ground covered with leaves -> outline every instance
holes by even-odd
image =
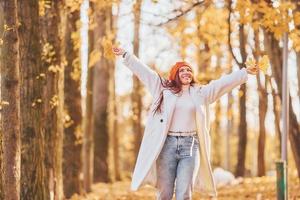
[[[260,178],[256,177],[254,178],[243,178],[237,179],[230,185],[218,187],[218,198],[211,198],[197,193],[193,194],[193,199],[198,200],[245,200],[243,199],[252,200],[276,200],[276,177],[262,177]],[[92,192],[82,196],[74,195],[70,200],[152,200],[156,199],[155,196],[155,189],[151,187],[144,187],[135,192],[130,191],[130,182],[128,181],[126,182],[118,182],[111,184],[98,183],[93,186],[93,190]],[[289,178],[289,199],[294,200],[300,200],[300,188],[299,179],[295,176]]]

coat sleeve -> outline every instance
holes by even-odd
[[[239,70],[223,76],[219,79],[211,81],[209,84],[202,86],[201,91],[202,89],[202,94],[205,100],[208,104],[212,103],[219,99],[221,96],[230,91],[234,88],[246,82],[248,78],[248,74],[246,70],[246,68],[243,68]]]
[[[138,78],[145,86],[147,88],[153,97],[154,96],[160,94],[160,92],[162,88],[161,81],[159,76],[156,72],[146,65],[141,62],[136,56],[128,53],[126,53],[125,57],[123,60],[124,65],[128,67],[132,72],[132,73],[138,77]]]

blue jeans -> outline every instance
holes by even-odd
[[[173,196],[174,191],[175,179],[176,181],[175,192],[176,200],[187,200],[192,198],[192,180],[195,163],[197,155],[199,159],[199,150],[198,152],[199,145],[198,136],[172,136],[168,135],[165,142],[160,154],[157,160],[157,174],[158,178],[157,183],[157,200],[171,200]]]

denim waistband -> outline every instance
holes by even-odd
[[[197,135],[197,131],[193,131],[183,132],[179,131],[175,132],[174,131],[170,131],[169,130],[168,135],[175,136],[192,136]]]

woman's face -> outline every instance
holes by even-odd
[[[193,73],[190,67],[186,66],[181,66],[183,67],[180,67],[178,71],[179,73],[179,78],[181,82],[183,85],[187,85],[191,83],[193,77]]]

